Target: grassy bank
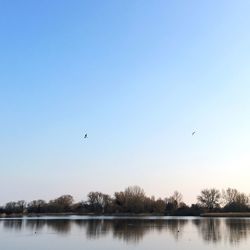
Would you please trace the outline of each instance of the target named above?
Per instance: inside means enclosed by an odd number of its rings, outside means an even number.
[[[199,215],[202,217],[250,217],[250,212],[233,212],[221,213],[217,212],[219,213],[206,213]]]

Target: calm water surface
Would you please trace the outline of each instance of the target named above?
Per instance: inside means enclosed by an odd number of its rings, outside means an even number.
[[[238,219],[228,218],[194,218],[146,217],[131,218],[103,217],[72,216],[70,217],[47,217],[33,218],[11,219],[0,219],[0,249],[7,250],[30,250],[37,249],[60,250],[69,249],[73,250],[84,249],[105,249],[148,249],[152,250],[163,249],[190,249],[194,250],[207,249],[218,249],[222,250],[235,249],[250,249],[250,218],[242,218]]]

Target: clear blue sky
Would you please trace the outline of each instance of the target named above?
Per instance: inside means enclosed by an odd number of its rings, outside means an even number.
[[[72,194],[77,200],[84,199],[89,191],[101,191],[111,194],[135,183],[144,188],[147,194],[164,197],[169,196],[175,190],[182,192],[187,203],[193,202],[201,189],[208,187],[226,188],[230,186],[245,192],[250,192],[249,178],[250,174],[250,77],[249,73],[250,63],[250,1],[244,1],[126,1],[48,1],[0,1],[0,115],[0,171],[0,205],[10,200],[42,198],[48,200],[63,194]],[[85,132],[89,135],[88,140],[82,140]],[[197,129],[195,136],[190,134]]]

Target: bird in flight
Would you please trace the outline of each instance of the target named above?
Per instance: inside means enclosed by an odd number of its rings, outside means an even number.
[[[197,131],[193,131],[192,134],[193,137],[194,135],[196,132]]]
[[[84,136],[84,139],[87,139],[88,137],[87,132]]]

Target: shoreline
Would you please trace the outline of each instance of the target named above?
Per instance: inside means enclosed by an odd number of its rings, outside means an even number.
[[[191,217],[212,218],[250,218],[250,212],[230,212],[226,213],[224,212],[218,213],[214,213],[210,212],[212,213],[205,213],[198,215],[195,216],[191,215],[176,215],[156,214],[146,214],[148,213],[135,214],[131,213],[107,214],[83,213],[44,213],[24,214],[14,214],[8,215],[4,214],[0,214],[0,219],[5,218],[23,218],[25,217],[32,218],[47,217],[51,216],[55,217],[70,216],[79,216],[100,217],[110,217],[108,216],[115,217],[166,217]]]

